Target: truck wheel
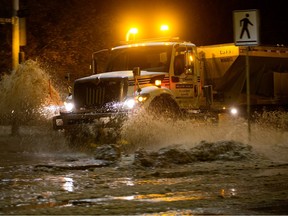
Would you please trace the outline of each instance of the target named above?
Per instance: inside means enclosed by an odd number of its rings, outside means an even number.
[[[172,119],[177,119],[180,115],[181,112],[179,107],[177,103],[169,96],[156,96],[150,104],[148,108],[148,113],[157,118]]]

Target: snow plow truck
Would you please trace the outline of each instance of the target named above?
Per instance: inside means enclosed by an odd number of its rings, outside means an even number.
[[[53,129],[58,130],[63,130],[74,139],[84,126],[93,125],[94,132],[100,134],[100,128],[111,127],[118,127],[131,115],[144,115],[151,114],[158,118],[202,118],[217,122],[219,113],[236,113],[245,115],[246,105],[246,79],[245,60],[247,47],[240,47],[233,44],[223,44],[197,47],[195,44],[175,38],[128,42],[112,48],[92,53],[92,75],[75,80],[72,95],[66,103],[73,109],[65,110],[53,118]],[[248,48],[250,75],[250,94],[252,110],[270,109],[287,108],[288,102],[288,48],[277,46],[254,46]],[[100,66],[104,55],[108,57],[104,68]]]

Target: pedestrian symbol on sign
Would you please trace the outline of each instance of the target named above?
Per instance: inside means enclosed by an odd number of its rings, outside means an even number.
[[[244,34],[245,31],[246,33],[248,38],[250,39],[250,35],[248,27],[250,23],[251,26],[253,26],[253,25],[250,21],[248,17],[249,17],[249,14],[247,13],[245,18],[241,19],[240,22],[240,27],[242,27],[240,38],[241,40]]]
[[[235,45],[239,46],[243,46],[258,45],[259,43],[259,33],[258,35],[259,29],[259,23],[258,10],[239,10],[233,12],[234,33],[234,37]]]

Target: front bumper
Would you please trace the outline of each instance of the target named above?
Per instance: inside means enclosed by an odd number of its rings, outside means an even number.
[[[119,112],[115,113],[65,113],[59,115],[52,118],[53,125],[53,129],[55,130],[72,129],[77,126],[79,125],[88,124],[99,124],[99,126],[114,127],[118,124],[119,124],[128,117],[128,112]]]

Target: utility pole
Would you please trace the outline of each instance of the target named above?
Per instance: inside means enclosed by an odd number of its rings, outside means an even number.
[[[19,62],[20,44],[20,37],[19,18],[17,14],[17,13],[19,9],[19,0],[11,0],[13,1],[12,18],[12,68],[13,70],[17,70],[19,66]]]
[[[11,0],[13,1],[12,4],[13,5],[12,12],[12,70],[17,70],[19,66],[19,58],[20,46],[20,42],[19,19],[17,14],[19,9],[19,0]],[[17,119],[14,117],[13,117],[11,129],[11,135],[19,135],[19,130],[20,126]]]

